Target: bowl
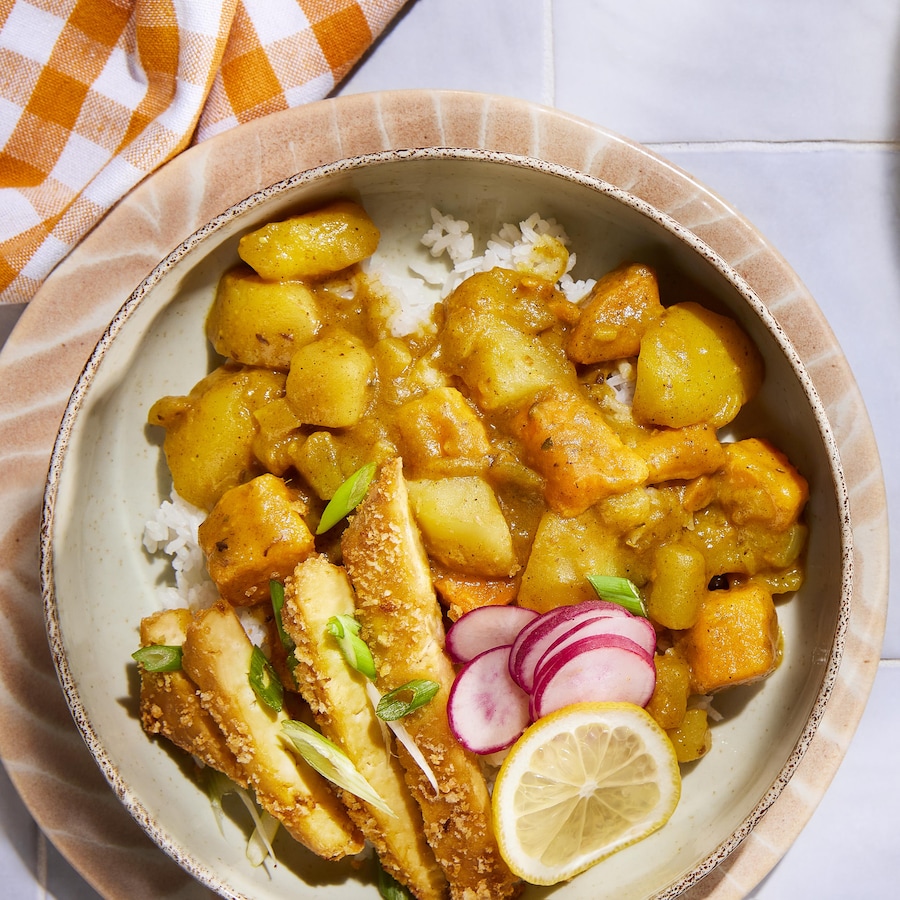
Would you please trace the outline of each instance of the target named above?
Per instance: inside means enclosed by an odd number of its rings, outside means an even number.
[[[141,617],[158,609],[157,588],[167,577],[166,563],[143,551],[143,527],[170,491],[158,440],[146,427],[147,410],[160,395],[186,393],[211,367],[203,325],[220,274],[236,262],[239,236],[260,225],[340,196],[356,196],[381,230],[380,264],[402,281],[434,207],[470,222],[479,239],[502,222],[519,222],[535,211],[563,222],[578,256],[576,277],[600,274],[631,257],[691,280],[749,333],[764,357],[766,377],[759,395],[742,414],[738,428],[774,440],[810,481],[808,570],[805,585],[778,610],[784,637],[784,662],[762,685],[732,689],[718,705],[725,718],[715,725],[712,751],[699,763],[686,769],[682,799],[671,821],[658,832],[551,892],[561,898],[672,897],[693,887],[738,848],[784,789],[813,739],[836,680],[850,611],[853,553],[851,507],[838,449],[824,406],[802,360],[774,316],[742,277],[692,232],[644,200],[577,170],[523,156],[484,150],[431,148],[377,152],[315,167],[283,180],[216,215],[160,262],[120,309],[99,341],[69,399],[54,449],[45,496],[41,551],[45,613],[53,657],[71,712],[94,758],[126,808],[156,843],[202,883],[225,896],[264,900],[281,896],[361,898],[377,896],[367,870],[347,863],[322,863],[289,839],[278,843],[278,865],[254,868],[245,857],[246,819],[231,807],[220,828],[201,785],[187,775],[184,759],[142,732],[137,715],[137,674],[131,658]],[[546,889],[528,887],[525,897],[545,896]]]

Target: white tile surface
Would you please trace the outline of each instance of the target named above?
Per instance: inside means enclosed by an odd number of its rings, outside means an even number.
[[[900,432],[896,410],[900,396],[900,68],[900,5],[894,0],[760,0],[745,4],[693,0],[418,0],[410,5],[338,93],[413,87],[483,90],[555,105],[650,145],[725,197],[774,242],[815,295],[836,332],[860,384],[880,443],[893,519],[900,510]],[[870,703],[851,748],[828,794],[790,852],[752,896],[757,900],[885,898],[898,895],[897,835],[900,831],[900,665],[900,603],[895,588],[881,664]],[[97,900],[97,896],[40,835],[4,774],[0,771],[0,896],[20,900]],[[0,307],[0,341],[10,331],[20,310]],[[900,542],[893,538],[892,557],[900,560]]]

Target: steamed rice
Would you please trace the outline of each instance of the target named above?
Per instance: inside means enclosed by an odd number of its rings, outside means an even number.
[[[432,227],[421,238],[421,243],[429,249],[432,257],[439,258],[446,254],[452,265],[442,284],[441,296],[445,297],[465,279],[476,272],[485,272],[497,267],[514,270],[535,271],[538,267],[535,250],[545,238],[553,238],[568,249],[570,240],[564,228],[554,219],[544,219],[536,212],[517,224],[506,223],[488,240],[483,253],[476,257],[474,238],[469,231],[469,223],[431,208]],[[576,303],[587,295],[595,283],[594,279],[577,281],[569,274],[576,264],[576,255],[570,252],[566,272],[557,283],[568,299]],[[410,269],[417,274],[422,274],[413,264]]]

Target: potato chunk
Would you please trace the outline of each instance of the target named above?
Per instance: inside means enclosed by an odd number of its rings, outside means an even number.
[[[251,686],[248,675],[253,647],[234,610],[222,600],[215,605],[198,613],[188,629],[184,645],[183,662],[185,671],[199,687],[201,700],[225,734],[228,745],[242,766],[261,806],[280,821],[292,836],[315,853],[327,859],[336,859],[359,852],[364,844],[362,837],[350,820],[345,809],[327,781],[288,749],[283,738],[282,725],[289,718],[284,710],[276,711],[261,702]]]
[[[779,631],[776,611],[770,592],[760,584],[751,582],[726,590],[708,592],[695,624],[676,638],[676,647],[691,668],[692,689],[694,693],[709,694],[727,687],[757,681],[771,674],[778,662]]]
[[[217,369],[197,383],[187,396],[166,396],[155,402],[148,413],[148,423],[165,428],[164,451],[176,492],[188,502],[201,509],[210,510],[225,491],[261,473],[253,449],[253,442],[259,428],[252,414],[271,400],[283,395],[285,380],[283,373],[228,364]]]
[[[243,770],[211,715],[201,704],[197,694],[197,687],[183,671],[149,672],[141,667],[140,709],[142,725],[148,733],[161,735],[205,764],[223,773],[239,785],[246,787],[247,781]],[[140,627],[141,646],[155,645],[182,646],[192,617],[188,609],[170,609],[143,618]]]
[[[708,723],[708,715],[705,709],[695,708],[686,711],[680,726],[667,730],[667,734],[673,745],[678,762],[683,764],[697,760],[706,754],[711,749],[712,739]]]
[[[663,654],[656,654],[654,661],[657,675],[655,689],[646,709],[663,729],[674,729],[681,725],[685,715],[690,694],[690,667],[672,647]]]
[[[255,456],[269,473],[281,476],[293,465],[306,440],[306,435],[301,431],[303,424],[294,412],[285,397],[275,399],[256,410],[253,415],[257,430],[252,442],[252,449]]]
[[[244,364],[270,368],[288,369],[292,355],[298,348],[313,340],[320,324],[320,319],[316,298],[307,285],[298,281],[265,281],[245,266],[225,274],[219,282],[216,296],[207,318],[206,331],[208,339],[219,354]]]
[[[543,388],[557,383],[574,384],[574,371],[559,349],[542,340],[541,336],[524,334],[505,322],[496,320],[483,323],[479,331],[470,352],[460,363],[460,375],[478,406],[486,412],[517,407]]]
[[[691,302],[672,305],[646,329],[641,343],[633,405],[634,419],[642,424],[676,427],[705,423],[719,428],[733,420],[742,406],[756,394],[762,381],[763,365],[759,352],[751,340],[735,321]]]
[[[514,551],[510,531],[494,492],[485,480],[477,476],[408,481],[410,501],[426,547],[432,557],[449,568],[463,573],[488,577],[511,576],[519,568]]]
[[[357,263],[371,255],[377,247],[380,237],[379,231],[362,207],[352,201],[342,200],[286,220],[267,224],[241,238],[238,249],[239,256],[265,279],[272,280],[323,278]]]
[[[554,388],[540,393],[531,405],[521,411],[513,421],[513,426],[524,446],[526,460],[546,480],[545,495],[549,507],[566,516],[577,516],[605,497],[626,492],[646,480],[650,470],[643,459],[625,445],[592,402],[578,393],[567,393]]]
[[[475,403],[482,410],[491,411],[517,407],[541,388],[560,383],[574,386],[576,379],[574,367],[567,358],[553,328],[560,320],[556,312],[565,313],[565,300],[560,298],[548,282],[499,269],[486,273],[480,273],[464,281],[445,301],[446,322],[442,334],[442,358],[450,373],[461,378]]]
[[[282,581],[304,559],[314,551],[314,537],[304,521],[308,508],[304,500],[281,479],[271,474],[264,474],[225,493],[198,529],[199,543],[206,556],[208,571],[221,596],[236,606],[251,605],[269,598],[269,580]]]
[[[592,509],[576,517],[568,518],[548,510],[541,519],[523,575],[518,600],[520,605],[544,612],[557,606],[574,604],[586,600],[596,599],[596,594],[587,579],[587,575],[596,574],[630,577],[634,574],[631,569],[632,556],[613,531],[606,527]]]
[[[648,613],[653,620],[666,628],[681,630],[691,627],[696,621],[707,590],[708,581],[705,558],[699,550],[683,544],[672,542],[658,547],[654,555],[652,585],[647,598]]]
[[[441,464],[449,460],[467,459],[474,460],[483,459],[491,453],[491,447],[484,424],[459,391],[455,388],[442,386],[434,389],[400,407],[395,414],[395,424],[399,432],[402,445],[401,450],[405,465],[412,472],[427,474],[430,470],[441,471]]]
[[[570,333],[566,345],[568,355],[578,363],[589,364],[637,356],[641,346],[641,339],[648,325],[663,313],[656,276],[648,266],[636,264],[626,264],[608,273],[596,283],[578,322]]]
[[[317,340],[300,349],[292,358],[286,384],[286,396],[296,415],[306,424],[329,428],[342,428],[356,425],[363,415],[370,398],[370,381],[374,373],[374,360],[362,342],[344,329],[333,328],[324,331]]]

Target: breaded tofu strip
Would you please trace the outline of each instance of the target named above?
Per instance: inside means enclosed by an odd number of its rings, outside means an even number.
[[[359,852],[365,843],[329,783],[288,749],[282,736],[282,724],[288,717],[284,711],[276,712],[257,699],[248,677],[253,646],[233,609],[221,599],[213,606],[196,614],[187,632],[183,648],[183,668],[200,689],[200,698],[225,735],[228,745],[243,768],[261,806],[280,821],[294,838],[322,857],[334,859]]]
[[[375,712],[366,689],[366,677],[347,664],[334,637],[327,633],[327,623],[333,615],[355,616],[355,598],[345,572],[322,557],[312,557],[299,564],[285,585],[285,601],[282,611],[283,626],[296,644],[297,667],[295,671],[300,692],[311,708],[322,733],[340,747],[395,815],[390,815],[347,792],[341,794],[351,816],[375,848],[384,868],[408,888],[418,900],[438,900],[447,896],[447,881],[424,836],[421,811],[406,786],[403,768],[393,754],[391,742]]]
[[[140,714],[143,727],[149,734],[160,734],[207,765],[223,773],[236,783],[246,788],[246,778],[234,755],[229,749],[222,733],[211,716],[200,703],[196,686],[183,671],[149,672],[141,668]],[[192,615],[188,609],[170,609],[145,617],[140,624],[141,646],[157,645],[182,646]]]
[[[490,799],[478,762],[455,740],[449,728],[446,705],[455,672],[444,650],[444,629],[422,541],[411,511],[399,457],[386,462],[342,537],[343,560],[356,593],[361,635],[372,651],[378,673],[377,688],[383,694],[413,679],[423,678],[439,682],[441,689],[429,703],[402,719],[405,726],[432,769],[439,785],[436,794],[425,774],[401,746],[398,751],[407,771],[407,781],[422,810],[426,836],[447,876],[453,897],[459,900],[496,900],[516,894],[520,885],[500,856],[492,827]]]

